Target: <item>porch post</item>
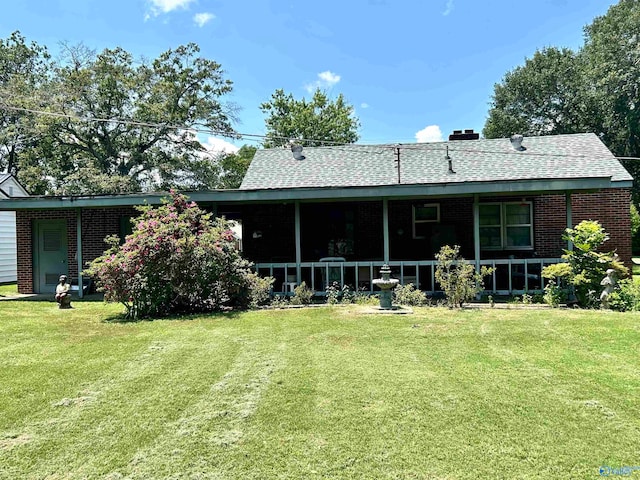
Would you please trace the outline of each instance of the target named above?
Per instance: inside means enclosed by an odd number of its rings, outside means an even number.
[[[383,257],[384,263],[388,264],[390,256],[389,255],[389,231],[388,208],[388,198],[384,197],[382,201],[383,201]]]
[[[297,285],[301,285],[301,231],[300,208],[300,202],[296,199],[295,204],[295,243],[296,265],[296,281]]]
[[[83,297],[83,280],[82,271],[83,267],[82,252],[82,211],[80,207],[76,211],[76,234],[77,238],[76,253],[77,258],[78,280],[78,296],[81,300]]]
[[[571,191],[565,192],[566,206],[566,214],[567,228],[573,228],[572,221],[572,206]],[[568,239],[567,248],[569,251],[573,251],[573,246],[572,242]]]
[[[475,193],[473,203],[473,222],[474,244],[474,249],[475,267],[477,272],[481,271],[480,270],[480,236],[479,213],[479,195]]]

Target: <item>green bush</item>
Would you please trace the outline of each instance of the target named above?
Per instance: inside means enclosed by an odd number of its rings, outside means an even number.
[[[393,295],[394,303],[401,305],[414,306],[421,306],[427,304],[428,300],[426,294],[420,290],[415,288],[414,284],[410,283],[404,286],[398,284],[393,290]]]
[[[450,308],[459,307],[461,308],[465,302],[472,300],[484,288],[483,281],[484,277],[492,274],[494,269],[483,266],[480,272],[476,272],[475,267],[465,262],[464,258],[459,253],[460,248],[458,245],[450,246],[446,245],[441,248],[439,252],[435,257],[438,262],[435,273],[435,278],[442,288],[444,292],[447,304]]]
[[[308,305],[313,301],[314,292],[306,284],[304,281],[294,289],[294,294],[291,300],[291,304],[296,305]]]
[[[555,308],[567,300],[567,294],[566,289],[561,288],[560,286],[556,284],[555,280],[551,279],[547,283],[544,288],[544,292],[543,299],[545,303]]]
[[[611,309],[621,311],[640,311],[640,279],[636,278],[634,279],[628,278],[630,279],[624,279],[618,282],[617,289],[609,295],[609,305]]]
[[[557,286],[566,285],[571,286],[577,301],[580,306],[592,308],[599,305],[599,295],[602,288],[600,283],[609,268],[615,270],[617,278],[625,278],[628,274],[628,270],[617,258],[616,252],[603,252],[599,251],[601,247],[610,237],[598,221],[581,221],[574,229],[566,229],[562,239],[573,242],[573,250],[566,250],[562,257],[566,262],[545,267],[542,272],[542,276],[555,282],[554,290]]]
[[[100,291],[104,292],[106,301],[123,303],[127,317],[133,319],[179,313],[205,312],[230,308],[243,309],[267,302],[273,279],[261,278],[251,271],[251,264],[241,256],[235,245],[234,235],[228,222],[223,219],[214,219],[182,195],[171,192],[171,200],[158,207],[145,206],[137,208],[142,214],[133,220],[133,231],[120,246],[118,236],[108,237],[107,241],[110,247],[104,254],[92,262],[85,273],[95,279]]]

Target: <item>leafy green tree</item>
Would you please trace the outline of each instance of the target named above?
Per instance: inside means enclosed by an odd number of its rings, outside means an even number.
[[[601,135],[604,142],[616,155],[624,157],[640,157],[640,0],[620,0],[617,4],[610,7],[606,14],[595,19],[585,30],[585,44],[583,50],[585,58],[585,85],[589,85],[589,93],[597,107],[592,130]],[[623,161],[624,165],[636,179],[640,179],[640,164],[636,161]],[[634,192],[634,198],[636,205],[640,202],[640,191],[636,188]]]
[[[286,145],[297,139],[306,139],[303,146],[323,146],[325,142],[346,144],[356,142],[358,137],[359,120],[354,116],[354,107],[347,103],[341,93],[334,101],[328,97],[327,93],[317,88],[310,100],[303,99],[297,100],[290,94],[286,94],[282,89],[278,89],[272,95],[270,101],[261,104],[260,108],[267,116],[265,120],[267,134],[264,146],[268,148]]]
[[[491,106],[482,134],[489,138],[505,137],[515,133],[534,135],[588,132],[595,132],[617,157],[640,157],[640,0],[622,0],[610,7],[605,15],[595,18],[591,24],[585,27],[585,43],[577,52],[551,47],[537,52],[521,66],[506,74],[502,81],[495,85]],[[640,179],[640,161],[621,161],[634,178]],[[633,200],[637,206],[640,201],[640,187],[636,182],[633,191]]]
[[[219,158],[218,162],[221,170],[221,174],[218,183],[218,188],[229,189],[239,188],[250,164],[256,152],[257,148],[249,145],[244,145],[235,153],[225,153]]]
[[[582,77],[583,73],[581,56],[568,49],[559,49],[551,47],[536,52],[532,58],[526,60],[524,65],[517,67],[505,75],[501,83],[496,84],[489,114],[482,134],[488,138],[503,138],[518,133],[528,136],[550,135],[581,132],[586,128],[585,119],[590,111],[582,89]]]
[[[50,58],[46,48],[38,45],[34,42],[30,43],[18,32],[14,32],[5,40],[0,39],[0,172],[8,172],[16,175],[31,193],[44,193],[41,171],[33,172],[33,150],[40,142],[42,134],[39,124],[39,116],[27,110],[37,110],[40,106],[39,93],[47,83],[50,63]]]
[[[562,257],[567,262],[546,266],[542,272],[542,276],[553,281],[552,290],[559,284],[570,285],[573,289],[579,305],[586,307],[593,307],[599,305],[600,283],[606,273],[607,269],[615,269],[618,279],[628,276],[628,270],[618,259],[614,252],[601,251],[602,245],[609,239],[609,235],[598,221],[581,221],[574,229],[566,229],[562,238],[566,241],[570,241],[573,245],[573,250],[566,250]]]
[[[164,52],[152,62],[137,63],[128,52],[120,48],[106,49],[97,55],[81,46],[68,48],[64,57],[54,70],[53,95],[46,108],[69,117],[47,116],[46,133],[48,137],[42,156],[47,162],[41,167],[52,180],[51,191],[65,193],[114,193],[145,190],[175,186],[182,188],[202,188],[207,180],[217,181],[216,167],[205,154],[205,150],[193,130],[202,127],[233,136],[234,106],[221,102],[221,98],[232,90],[231,80],[225,79],[220,64],[198,56],[199,48],[193,43]]]

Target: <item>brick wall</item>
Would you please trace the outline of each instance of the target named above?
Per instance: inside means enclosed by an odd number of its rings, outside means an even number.
[[[445,199],[428,199],[389,201],[389,224],[390,260],[431,260],[442,244],[461,244],[461,254],[466,258],[473,258],[473,199],[468,197]],[[427,224],[428,233],[424,238],[413,238],[413,216],[412,205],[430,203],[440,204],[440,223]]]
[[[295,260],[294,204],[272,204],[268,205],[243,205],[240,209],[243,220],[245,255],[253,261],[262,262]],[[604,245],[607,250],[616,249],[622,260],[629,266],[631,257],[630,206],[630,191],[626,189],[610,189],[594,193],[572,194],[572,217],[574,226],[583,220],[599,220],[610,235],[610,240]],[[77,278],[76,241],[76,212],[72,210],[29,210],[16,212],[17,242],[18,287],[20,294],[33,292],[32,237],[33,220],[50,219],[64,219],[67,225],[69,275]],[[559,257],[567,244],[560,238],[566,226],[566,207],[564,194],[534,196],[534,242],[536,254],[541,257]],[[389,201],[390,250],[392,260],[416,260],[433,258],[435,248],[431,239],[412,239],[412,201]],[[100,255],[106,247],[103,240],[107,235],[120,233],[120,217],[131,217],[137,213],[132,207],[82,209],[83,248],[83,260],[85,264]],[[441,225],[445,227],[445,235],[452,237],[446,240],[461,244],[463,257],[473,258],[473,200],[469,197],[452,199],[420,200],[419,203],[440,203]],[[382,201],[356,203],[356,246],[360,254],[372,259],[382,257]],[[263,237],[255,242],[251,237],[252,231],[262,231]],[[496,252],[502,258],[510,252]],[[499,197],[499,201],[508,201],[509,197]]]
[[[32,248],[33,226],[35,220],[65,220],[67,228],[67,260],[69,275],[73,280],[78,277],[76,250],[77,243],[76,210],[23,210],[16,212],[18,278],[18,292],[23,293],[33,293],[33,253]],[[130,217],[138,213],[131,207],[82,209],[82,232],[83,260],[85,264],[96,258],[105,250],[106,246],[104,239],[107,235],[118,234],[120,229],[120,220],[122,216]]]
[[[631,199],[629,189],[607,189],[599,192],[589,193],[575,193],[571,195],[572,211],[572,221],[573,227],[584,220],[598,220],[609,234],[611,239],[602,246],[606,250],[616,250],[627,266],[631,266],[631,236],[629,206]],[[534,198],[534,215],[535,247],[536,253],[542,257],[557,257],[561,255],[568,245],[561,237],[567,225],[566,220],[566,204],[565,195],[542,195]]]

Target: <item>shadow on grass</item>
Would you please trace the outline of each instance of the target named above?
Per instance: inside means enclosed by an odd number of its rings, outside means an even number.
[[[196,313],[186,313],[182,314],[178,313],[165,316],[157,317],[133,319],[126,316],[126,313],[123,313],[111,315],[102,320],[103,323],[137,323],[155,321],[190,321],[205,318],[234,319],[238,317],[244,311],[232,310],[227,311],[206,312]]]
[[[7,296],[0,295],[0,299],[3,301],[20,302],[44,302],[55,303],[54,294],[52,293],[48,294],[29,294],[21,296],[5,295]],[[81,299],[76,296],[72,296],[72,304],[77,303],[102,303],[104,300],[103,295],[99,293],[95,293],[93,294],[86,295]]]

